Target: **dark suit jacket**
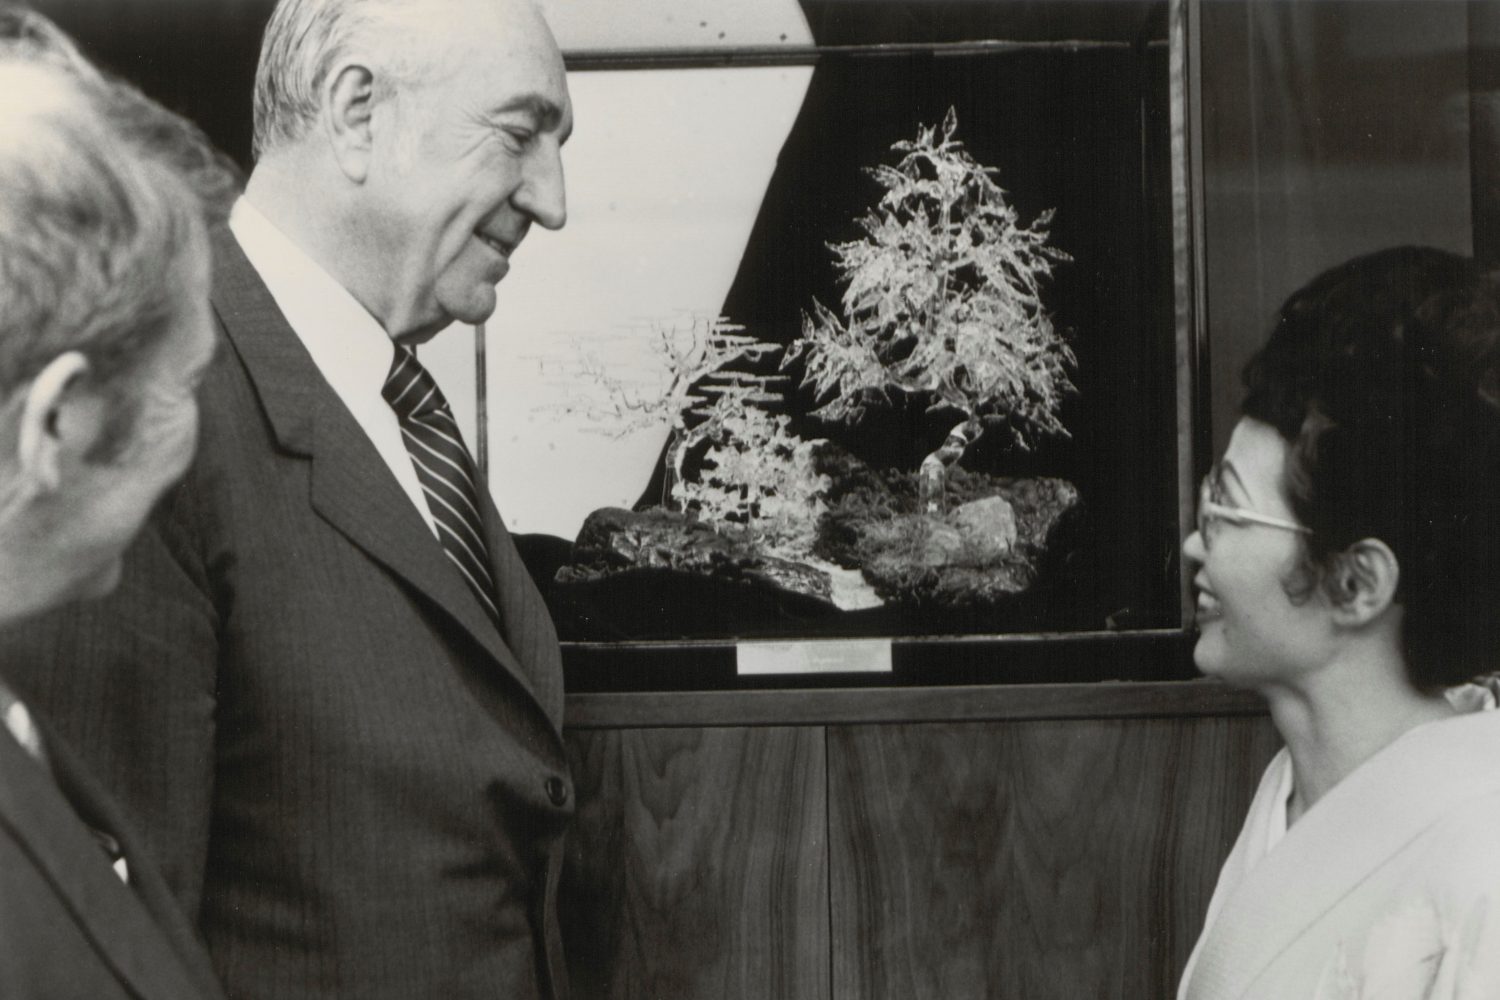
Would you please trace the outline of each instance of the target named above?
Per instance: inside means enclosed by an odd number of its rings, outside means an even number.
[[[201,946],[160,878],[143,854],[119,814],[54,735],[46,741],[56,778],[46,773],[6,732],[0,731],[0,997],[22,1000],[213,1000],[222,996]],[[116,836],[130,868],[131,886],[121,883],[83,820]]]
[[[559,648],[550,618],[488,496],[483,511],[504,629],[498,633],[372,445],[315,367],[230,234],[216,234],[214,306],[225,339],[201,394],[203,414],[199,457],[129,556],[119,592],[0,646],[17,692],[42,706],[121,798],[188,912],[196,913],[219,975],[234,1000],[533,998],[566,992],[554,904],[563,832],[573,807],[561,734],[562,684]],[[43,654],[78,660],[62,683],[44,669]]]

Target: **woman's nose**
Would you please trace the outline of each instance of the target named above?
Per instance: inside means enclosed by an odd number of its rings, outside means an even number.
[[[1183,541],[1181,549],[1184,557],[1193,562],[1200,563],[1206,561],[1206,547],[1200,531],[1196,529]]]

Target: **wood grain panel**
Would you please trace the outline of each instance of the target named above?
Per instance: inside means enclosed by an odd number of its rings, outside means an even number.
[[[987,685],[904,688],[649,692],[624,692],[568,695],[566,725],[570,729],[774,725],[821,725],[887,722],[966,722],[1011,719],[1039,719],[1265,715],[1265,702],[1256,694],[1207,678],[1189,681]]]
[[[1276,739],[1267,719],[1253,718],[1094,720],[838,727],[828,731],[833,1000],[1012,997],[1028,1000],[1133,1000],[1171,996],[1206,909],[1212,886]]]
[[[829,986],[824,731],[810,728],[582,731],[568,736],[580,808],[570,844],[560,903],[574,996],[589,998],[827,1000]]]

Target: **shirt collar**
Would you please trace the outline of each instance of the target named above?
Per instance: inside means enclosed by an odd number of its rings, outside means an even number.
[[[394,360],[394,344],[380,323],[338,282],[246,198],[241,195],[231,210],[228,226],[295,333],[304,343],[321,373],[339,395],[380,393]]]

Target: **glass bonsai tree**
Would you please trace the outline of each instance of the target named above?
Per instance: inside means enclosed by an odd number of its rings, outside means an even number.
[[[842,318],[814,299],[812,315],[803,314],[802,336],[789,346],[782,366],[801,360],[804,380],[822,403],[812,414],[830,421],[854,422],[868,406],[894,404],[893,392],[927,403],[928,412],[955,412],[960,418],[941,445],[923,460],[918,477],[923,510],[942,511],[948,470],[988,428],[1004,428],[1016,446],[1029,449],[1040,437],[1068,433],[1057,416],[1063,399],[1074,389],[1068,374],[1077,361],[1041,302],[1041,284],[1068,255],[1047,243],[1051,209],[1024,227],[994,178],[997,170],[978,164],[955,137],[957,114],[951,107],[940,127],[920,127],[915,141],[899,141],[891,148],[902,156],[896,166],[880,165],[868,171],[885,190],[875,207],[858,221],[867,235],[862,240],[830,245],[844,290]]]
[[[812,450],[820,441],[804,441],[790,430],[790,417],[770,411],[783,400],[779,386],[787,377],[735,370],[783,349],[780,345],[760,341],[724,317],[692,317],[687,324],[654,324],[657,367],[647,378],[630,378],[593,355],[583,354],[573,374],[603,387],[604,403],[567,404],[567,411],[582,409],[592,419],[608,422],[615,437],[670,421],[671,435],[664,457],[665,471],[662,507],[687,512],[711,524],[740,531],[776,555],[795,557],[810,549],[818,517],[826,510],[821,497],[828,480],[813,469]],[[698,457],[692,472],[687,468],[690,454]]]
[[[569,374],[597,384],[604,390],[605,402],[569,403],[562,407],[569,412],[581,409],[592,419],[611,422],[613,436],[621,437],[667,420],[672,426],[672,439],[666,455],[665,503],[672,502],[682,476],[685,456],[693,448],[718,432],[721,423],[713,419],[712,396],[726,393],[739,397],[749,394],[762,401],[777,398],[769,392],[770,377],[735,374],[728,369],[733,361],[752,361],[782,348],[742,333],[743,327],[723,317],[693,317],[685,324],[655,323],[653,345],[658,358],[657,368],[645,377],[626,377],[595,355],[584,352]],[[731,383],[729,387],[717,386],[705,391],[703,380],[717,376]]]
[[[704,387],[714,397],[691,411],[703,419],[689,434],[709,444],[697,477],[683,475],[680,457],[672,497],[682,509],[694,511],[711,522],[739,525],[770,554],[789,559],[805,559],[813,548],[818,520],[827,509],[823,498],[830,480],[816,470],[814,452],[821,440],[804,441],[790,430],[790,418],[763,408],[778,399],[753,382],[735,382],[723,387]]]

